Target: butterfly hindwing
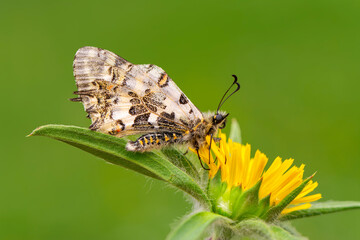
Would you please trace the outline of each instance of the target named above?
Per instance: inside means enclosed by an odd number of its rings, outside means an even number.
[[[201,113],[182,92],[165,72],[164,70],[157,66],[148,64],[146,65],[135,65],[109,51],[93,47],[83,47],[77,51],[74,61],[74,73],[78,90],[76,93],[80,96],[73,101],[82,101],[85,109],[92,121],[91,129],[119,136],[131,135],[141,133],[165,132],[184,133],[192,128],[204,118]]]

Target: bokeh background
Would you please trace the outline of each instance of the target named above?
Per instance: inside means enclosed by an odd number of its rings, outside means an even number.
[[[215,109],[222,94],[232,81],[231,74],[238,74],[242,87],[241,91],[223,106],[240,121],[244,142],[252,143],[253,150],[259,148],[272,159],[279,155],[285,158],[293,157],[297,165],[306,163],[305,176],[318,171],[315,178],[320,184],[317,191],[323,193],[323,200],[360,200],[359,182],[360,178],[360,93],[360,2],[353,0],[289,0],[169,1],[107,1],[35,1],[3,1],[0,8],[1,84],[0,239],[14,240],[21,239],[164,239],[172,223],[190,210],[190,204],[185,201],[182,194],[158,181],[151,180],[128,170],[107,163],[68,145],[45,138],[24,138],[36,127],[49,123],[68,124],[86,127],[90,124],[81,104],[68,101],[75,89],[72,67],[73,56],[78,48],[88,45],[108,49],[137,64],[151,63],[161,66],[196,105],[203,111]],[[304,235],[314,239],[360,239],[359,212],[352,211],[294,221],[293,225]]]

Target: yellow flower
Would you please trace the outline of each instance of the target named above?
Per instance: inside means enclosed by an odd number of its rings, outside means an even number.
[[[226,142],[226,135],[222,133],[218,133],[221,139],[219,143],[212,142],[211,147],[211,153],[210,155],[208,146],[198,150],[202,161],[206,163],[209,168],[209,178],[213,179],[219,170],[221,173],[221,182],[227,183],[227,192],[234,188],[240,188],[243,192],[251,188],[261,180],[261,184],[257,194],[260,200],[270,195],[269,207],[275,206],[281,202],[282,200],[303,183],[303,174],[305,165],[303,163],[300,167],[292,166],[294,159],[287,159],[283,161],[280,157],[276,158],[267,170],[264,170],[268,160],[266,155],[257,150],[253,158],[251,158],[251,148],[249,144],[244,145],[234,142],[230,139]],[[318,183],[310,180],[296,197],[290,203],[286,208],[282,210],[281,214],[285,214],[294,211],[311,208],[311,202],[321,199],[321,194],[315,194],[306,196],[318,186]],[[206,139],[209,145],[210,138]]]

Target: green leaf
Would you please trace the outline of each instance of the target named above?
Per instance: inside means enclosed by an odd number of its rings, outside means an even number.
[[[308,209],[291,212],[280,217],[279,220],[283,221],[295,219],[300,218],[315,216],[330,213],[354,209],[359,209],[360,207],[360,202],[350,201],[329,201],[327,202],[312,203],[312,206]]]
[[[234,228],[237,234],[232,238],[235,239],[248,239],[267,240],[276,240],[275,236],[274,235],[271,230],[270,225],[259,219],[249,219],[241,221],[237,224]]]
[[[182,169],[189,175],[197,180],[200,180],[200,176],[198,171],[191,161],[182,153],[177,149],[173,148],[163,148],[161,152],[167,157],[169,161],[173,163],[173,164],[181,169]]]
[[[276,240],[306,240],[307,238],[300,236],[296,236],[291,234],[291,233],[280,227],[275,225],[272,225],[271,227],[271,231],[272,231],[274,236]]]
[[[300,236],[295,235],[283,228],[279,226],[267,223],[262,220],[253,218],[255,219],[250,219],[244,220],[235,225],[234,230],[236,234],[231,239],[239,239],[246,240],[244,239],[259,240],[300,240],[307,239]]]
[[[313,177],[316,174],[313,174],[313,175],[304,180],[300,185],[289,194],[279,203],[273,207],[268,210],[261,218],[264,219],[269,222],[274,221],[287,206],[299,195],[306,185]]]
[[[307,238],[303,236],[291,225],[290,221],[277,221],[275,225],[282,228],[283,229],[290,233],[294,236],[296,236],[300,238],[301,239],[307,239]]]
[[[79,148],[105,160],[109,162],[135,171],[153,178],[165,181],[182,190],[188,193],[205,206],[209,208],[211,204],[206,195],[199,185],[189,176],[166,159],[152,152],[143,153],[126,151],[125,146],[127,142],[126,140],[109,135],[74,126],[54,125],[48,125],[37,128],[29,136],[44,136],[53,138]]]
[[[211,224],[216,221],[223,220],[227,222],[231,222],[231,220],[223,216],[210,212],[199,212],[187,218],[183,221],[167,236],[166,240],[191,240],[204,239],[201,237],[206,237],[207,232],[206,231]]]
[[[236,119],[234,117],[231,122],[231,126],[229,138],[234,142],[242,143],[241,132],[240,126],[239,125]]]

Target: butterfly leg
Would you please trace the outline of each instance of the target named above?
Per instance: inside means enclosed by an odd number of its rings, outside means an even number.
[[[211,147],[213,138],[213,134],[211,134],[209,148],[208,147],[209,154],[208,159],[209,157],[209,163],[210,165],[211,157]]]
[[[211,148],[212,142],[213,139],[215,143],[219,142],[219,149],[220,147],[220,142],[221,138],[215,137],[214,138],[212,133],[211,135],[210,141],[209,152],[209,165],[210,163]],[[214,164],[217,159],[217,155],[214,160]],[[226,161],[225,162],[226,164]]]
[[[222,139],[221,138],[215,137],[213,138],[214,142],[218,142]]]
[[[199,150],[197,147],[196,151],[201,165],[204,170],[211,170],[209,169],[204,167],[203,163],[202,162],[201,158],[199,154]]]
[[[182,155],[184,155],[184,156],[188,154],[189,150],[188,148]]]

